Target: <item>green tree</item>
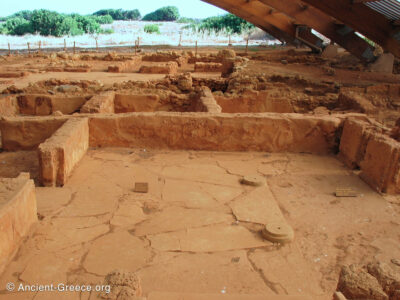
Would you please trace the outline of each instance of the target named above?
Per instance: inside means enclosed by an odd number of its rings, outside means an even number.
[[[113,19],[114,20],[139,20],[141,16],[141,15],[138,9],[131,10],[113,9],[102,9],[92,14],[96,16],[101,16],[110,15]]]
[[[65,17],[59,27],[57,33],[56,31],[56,36],[70,35],[73,36],[80,35],[84,33],[84,31],[83,30],[79,28],[77,21],[73,18],[69,16]]]
[[[168,7],[163,7],[155,11],[144,16],[142,20],[145,21],[175,21],[180,18],[179,17],[179,11],[177,7],[173,6],[166,6]]]
[[[190,28],[202,32],[217,32],[215,33],[223,32],[240,34],[244,32],[247,32],[254,28],[254,25],[234,15],[230,14],[225,14],[227,15],[206,18],[199,24],[191,24],[186,26],[186,30]]]
[[[6,18],[7,19],[16,18],[14,17],[19,17],[24,19],[30,21],[32,16],[33,12],[28,10],[24,10],[20,11]]]
[[[34,10],[32,16],[31,21],[31,25],[34,31],[40,33],[41,35],[48,36],[52,35],[57,37],[60,31],[59,27],[63,22],[65,17],[61,15],[56,12],[45,10],[41,10]]]
[[[27,33],[33,33],[34,31],[29,21],[28,21],[23,18],[19,17],[15,17],[15,18],[8,19],[4,25],[4,33],[8,34],[17,35],[23,35]]]

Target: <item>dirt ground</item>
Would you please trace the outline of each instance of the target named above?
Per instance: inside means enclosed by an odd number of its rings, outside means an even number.
[[[181,151],[127,148],[91,148],[75,168],[64,187],[40,187],[40,168],[36,148],[26,151],[0,152],[0,177],[16,177],[21,172],[28,172],[35,181],[39,221],[21,243],[18,252],[0,277],[0,299],[51,299],[92,300],[105,295],[98,292],[10,292],[5,289],[6,284],[51,284],[90,285],[103,284],[107,274],[115,270],[134,272],[141,280],[141,294],[149,299],[171,299],[151,295],[156,292],[197,294],[220,295],[241,295],[266,297],[249,299],[331,300],[337,286],[342,267],[351,264],[365,265],[372,262],[387,263],[400,275],[400,266],[392,262],[400,260],[400,196],[379,194],[359,178],[359,169],[351,170],[337,158],[337,149],[329,155],[291,153]],[[342,53],[336,59],[324,59],[303,49],[283,48],[273,49],[251,48],[247,54],[242,47],[237,52],[242,64],[227,78],[222,78],[220,72],[194,73],[194,63],[183,63],[176,74],[140,74],[138,65],[116,74],[107,71],[110,61],[103,60],[61,59],[47,54],[1,57],[0,70],[0,90],[4,95],[37,94],[51,96],[97,95],[104,92],[153,94],[160,98],[160,110],[187,112],[193,94],[182,86],[180,75],[191,71],[190,82],[193,87],[208,86],[225,113],[297,113],[306,115],[362,113],[379,122],[385,135],[400,125],[395,123],[400,117],[400,78],[396,64],[394,74],[370,73],[366,66]],[[294,230],[294,240],[289,244],[270,243],[261,234],[268,209],[278,207],[286,223]],[[266,184],[260,187],[242,185],[243,176],[255,174],[262,177]],[[46,71],[46,67],[91,67],[91,72],[62,72]],[[199,59],[214,59],[218,49],[201,48]],[[336,188],[353,188],[356,197],[336,197]],[[149,193],[134,192],[135,182],[148,182]],[[265,105],[264,99],[281,101],[279,107]],[[58,89],[65,86],[78,88],[65,92]],[[120,49],[120,55],[134,55]],[[122,299],[143,299],[132,295]],[[357,97],[343,100],[348,93]],[[273,298],[287,295],[300,298]],[[160,62],[146,62],[150,67]],[[233,101],[246,103],[233,105]],[[78,109],[70,115],[80,114]]]
[[[126,269],[137,272],[142,281],[143,294],[153,291],[172,292],[215,293],[269,295],[279,294],[308,295],[316,299],[329,299],[336,287],[339,270],[342,264],[367,262],[376,259],[387,261],[400,256],[399,238],[399,203],[378,195],[334,157],[300,154],[236,153],[134,150],[123,149],[91,150],[75,170],[68,183],[62,188],[37,188],[38,213],[43,218],[32,234],[21,247],[18,254],[1,278],[1,287],[7,282],[37,283],[66,282],[77,284],[101,283],[105,275],[115,269]],[[294,228],[296,237],[293,243],[281,247],[260,238],[256,224],[239,221],[232,211],[234,201],[258,188],[242,186],[238,181],[243,175],[256,173],[267,176],[268,186],[289,224]],[[54,299],[51,293],[3,294],[0,299]],[[336,198],[333,193],[338,186],[350,186],[356,189],[358,196],[354,198]],[[149,182],[149,194],[133,193],[133,183],[137,181]],[[78,294],[62,295],[68,299],[95,299],[94,295]]]

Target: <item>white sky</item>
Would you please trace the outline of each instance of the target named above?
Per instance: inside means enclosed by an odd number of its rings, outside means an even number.
[[[4,17],[22,10],[47,9],[56,11],[62,13],[69,13],[90,14],[100,9],[114,8],[115,9],[121,8],[126,10],[139,9],[142,15],[142,16],[159,8],[165,6],[178,6],[181,16],[195,18],[203,18],[223,14],[226,12],[216,7],[198,0],[141,0],[70,0],[22,0],[12,1],[0,0],[0,16]]]

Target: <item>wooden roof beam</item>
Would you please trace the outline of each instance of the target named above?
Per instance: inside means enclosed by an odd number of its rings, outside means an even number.
[[[392,25],[390,20],[386,19],[386,17],[365,5],[353,4],[352,0],[302,0],[305,2],[333,17],[339,20],[361,34],[380,45],[381,47],[395,55],[396,57],[400,57],[400,29],[397,27]]]
[[[258,22],[265,22],[275,27],[295,39],[296,37],[296,26],[291,18],[280,12],[276,12],[270,15],[271,8],[258,1],[253,1],[247,2],[247,0],[202,0],[204,1],[213,4],[231,12],[242,18],[251,22],[255,20]],[[303,39],[304,41],[310,48],[319,50],[322,46],[322,40],[312,33],[308,33]]]
[[[346,32],[346,34],[341,33],[340,30],[341,26],[338,26],[336,21],[328,15],[317,9],[299,0],[258,0],[261,2],[293,18],[300,23],[307,25],[341,46],[360,59],[366,61],[370,61],[374,60],[374,48],[360,37],[353,31]]]

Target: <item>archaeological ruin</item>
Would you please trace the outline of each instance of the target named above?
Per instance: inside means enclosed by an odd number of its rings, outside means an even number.
[[[400,5],[397,1],[397,19],[390,19],[372,4],[384,6],[387,1],[273,0],[242,1],[228,0],[205,1],[219,6],[251,22],[285,43],[281,46],[123,47],[112,49],[57,49],[13,52],[0,55],[0,299],[54,299],[91,300],[96,299],[201,300],[205,299],[276,300],[312,300],[351,299],[400,300],[400,80],[400,44],[393,30],[399,30]],[[61,283],[76,290],[48,290],[49,286]],[[356,33],[360,33],[376,43],[375,49]],[[331,41],[327,46],[315,30]],[[362,20],[371,15],[376,23]],[[104,285],[111,290],[93,290]],[[20,290],[23,285],[37,288]],[[43,285],[46,290],[40,292],[37,285]]]

